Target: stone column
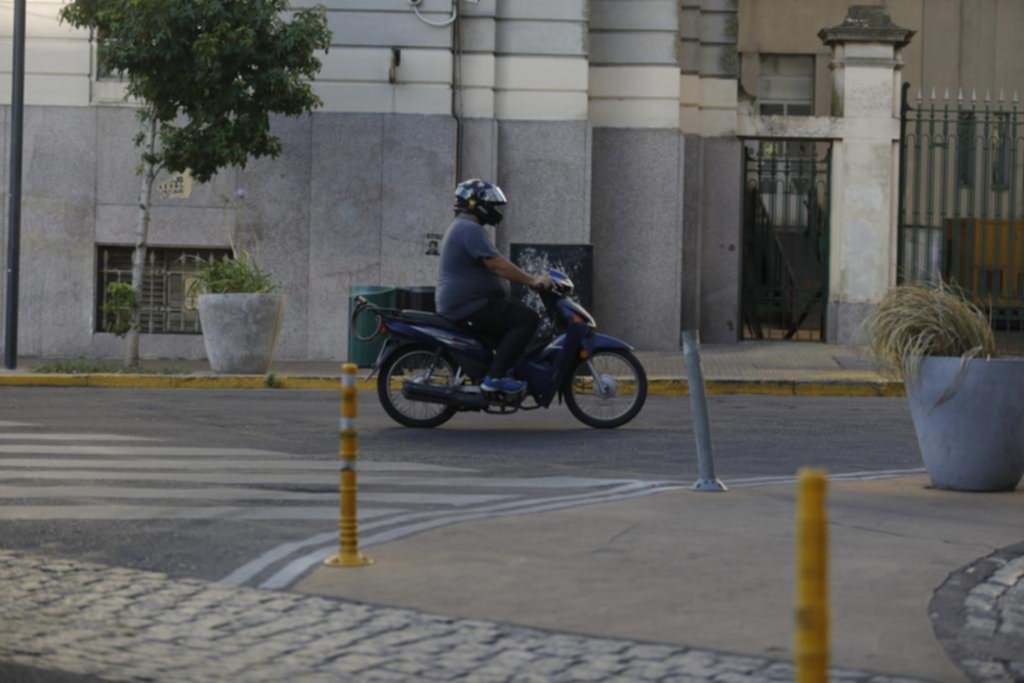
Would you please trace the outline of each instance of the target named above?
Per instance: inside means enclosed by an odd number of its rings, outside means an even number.
[[[588,119],[588,3],[583,0],[562,0],[558,2],[498,1],[496,5],[494,115],[498,123],[498,181],[511,201],[504,221],[496,236],[502,251],[514,242],[567,244],[590,243],[591,129]]]
[[[457,83],[453,96],[453,111],[459,116],[461,125],[457,131],[458,139],[457,181],[478,177],[495,181],[498,174],[498,125],[495,119],[496,50],[496,1],[488,0],[477,4],[460,3],[460,20],[453,35],[455,59],[454,77]]]
[[[677,49],[679,8],[675,3],[608,0],[591,5],[590,38],[591,42],[589,114],[593,129],[593,168],[592,237],[595,266],[595,314],[602,329],[644,350],[674,350],[679,348],[683,200],[683,137],[679,130],[680,102],[680,69]]]
[[[860,324],[891,286],[896,285],[898,164],[901,51],[909,42],[915,32],[893,24],[884,6],[852,6],[843,24],[820,31],[819,36],[833,51],[831,66],[833,73],[832,116],[842,117],[841,136],[833,145],[832,174],[829,298],[827,317],[827,340],[840,344],[861,343]]]
[[[685,190],[685,226],[683,247],[682,320],[686,328],[699,328],[703,341],[719,343],[737,341],[739,337],[741,198],[741,144],[736,136],[738,77],[738,13],[736,0],[680,0],[681,63],[680,68],[680,128],[686,136]]]
[[[680,129],[687,134],[700,134],[700,61],[701,57],[700,32],[701,0],[681,0],[679,17],[680,55]]]

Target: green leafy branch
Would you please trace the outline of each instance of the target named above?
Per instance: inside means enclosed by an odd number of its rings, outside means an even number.
[[[125,337],[131,330],[133,313],[137,307],[135,292],[130,283],[116,282],[108,285],[102,309],[104,316],[104,327],[105,331],[112,333],[119,337]]]

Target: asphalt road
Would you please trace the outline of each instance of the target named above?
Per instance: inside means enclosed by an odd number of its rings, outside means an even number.
[[[336,528],[336,474],[338,395],[334,392],[1,388],[0,393],[0,546],[194,577],[269,587],[287,587],[329,545]],[[643,493],[660,486],[693,482],[697,469],[688,398],[652,398],[636,421],[616,431],[595,431],[576,422],[564,407],[504,417],[464,414],[433,431],[409,430],[393,424],[369,394],[360,405],[360,522],[364,539],[374,542],[484,514],[522,513]],[[709,404],[718,474],[727,483],[765,476],[791,476],[800,466],[816,464],[836,474],[920,467],[909,412],[903,399],[744,397],[712,397]]]

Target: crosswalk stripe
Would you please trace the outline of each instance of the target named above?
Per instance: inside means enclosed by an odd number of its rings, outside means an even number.
[[[18,433],[0,432],[0,440],[9,441],[19,440],[36,441],[79,442],[126,442],[145,441],[152,442],[161,440],[156,438],[110,434],[80,433]]]
[[[275,485],[321,485],[336,480],[324,474],[295,474],[275,473],[269,474],[242,472],[228,474],[188,472],[155,472],[96,471],[84,469],[69,469],[60,471],[38,470],[0,470],[0,483],[27,480],[125,481],[151,481],[245,485],[250,484]],[[460,476],[437,478],[433,477],[395,476],[383,475],[368,480],[362,485],[440,487],[473,486],[502,489],[519,488],[544,489],[581,489],[607,486],[623,483],[630,480],[571,478],[567,477],[533,478],[499,478]]]
[[[0,474],[9,469],[26,468],[56,469],[61,468],[132,470],[139,469],[184,470],[188,471],[205,470],[263,470],[324,471],[337,472],[339,460],[283,460],[265,461],[202,459],[186,460],[147,458],[143,460],[135,459],[108,459],[104,460],[69,458],[10,458],[0,457]],[[439,472],[438,466],[419,466],[414,463],[359,461],[360,471],[397,472]],[[477,471],[467,469],[447,468],[439,471],[449,471],[456,473]]]
[[[217,456],[269,456],[280,457],[285,454],[273,451],[259,449],[204,447],[151,446],[115,446],[31,444],[0,444],[0,453],[24,455],[29,454],[84,455],[166,456],[188,455]]]
[[[421,532],[461,522],[505,516],[558,510],[585,504],[612,502],[673,489],[652,481],[651,485],[640,485],[634,488],[626,487],[618,491],[597,491],[570,499],[544,498],[530,500],[515,508],[509,505],[501,505],[469,511],[465,513],[447,513],[428,520],[391,528],[381,532],[365,536],[360,546],[364,548],[395,540]],[[289,586],[312,567],[318,564],[332,553],[333,546],[320,548],[290,562],[258,586],[263,589],[281,589]],[[363,526],[363,530],[367,531],[377,526],[384,526],[384,521]],[[390,525],[396,520],[392,519],[385,522]]]
[[[305,548],[326,543],[336,537],[336,532],[316,535],[299,541],[289,542],[275,547],[243,565],[224,578],[223,582],[232,585],[243,585],[261,573],[287,557]],[[520,500],[501,503],[477,510],[482,516],[490,513],[507,512],[513,514],[542,501],[552,503],[581,504],[593,498],[594,494],[617,495],[643,491],[652,492],[659,490],[660,483],[633,481],[602,491],[539,499]],[[427,512],[417,511],[360,526],[363,533],[382,527],[408,523],[412,525],[419,524],[424,520],[450,517],[452,513],[448,511]]]
[[[9,421],[4,421],[0,420],[0,428],[9,428],[28,427],[32,427],[37,426],[32,423]]]
[[[254,507],[220,506],[212,507],[185,505],[179,506],[105,505],[70,505],[36,506],[22,505],[0,506],[0,520],[42,521],[75,520],[99,521],[106,520],[121,520],[192,519],[242,521],[273,520],[336,521],[339,515],[337,506],[321,507]],[[402,509],[364,507],[359,510],[359,519],[373,519],[407,511]]]
[[[307,492],[241,488],[203,488],[193,489],[81,486],[0,486],[0,499],[84,499],[88,498],[129,500],[133,499],[226,501],[235,500],[333,502],[338,500],[338,492]],[[374,492],[360,490],[359,500],[363,502],[410,505],[442,505],[454,507],[494,502],[510,499],[514,495],[502,494]]]

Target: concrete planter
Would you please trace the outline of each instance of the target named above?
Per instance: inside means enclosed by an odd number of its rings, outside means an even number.
[[[907,393],[920,448],[933,487],[965,491],[1006,491],[1015,489],[1024,472],[1024,358],[971,359],[958,380],[961,358],[931,357],[923,360],[918,377],[907,380]]]
[[[284,313],[285,297],[281,294],[206,294],[198,296],[199,312],[205,346],[212,370],[219,374],[265,374],[269,369]]]

